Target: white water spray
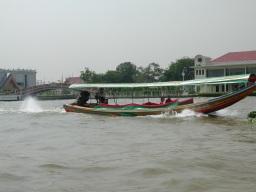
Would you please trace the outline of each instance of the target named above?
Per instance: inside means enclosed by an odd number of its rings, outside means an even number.
[[[151,117],[156,118],[182,118],[197,117],[207,116],[207,115],[200,113],[198,113],[188,109],[183,110],[182,112],[178,113],[177,112],[165,113],[158,115],[151,115]]]
[[[186,117],[196,117],[207,116],[201,113],[198,113],[188,109],[186,109],[184,110],[180,113],[178,113],[174,116],[177,117],[183,118]]]
[[[32,113],[36,113],[43,112],[43,110],[38,103],[36,99],[31,97],[27,97],[22,103],[21,108],[20,106],[20,111],[25,112]]]
[[[225,116],[234,117],[239,117],[240,114],[239,111],[227,109],[223,109],[221,110],[216,112],[216,115],[220,116],[224,116],[223,117]]]

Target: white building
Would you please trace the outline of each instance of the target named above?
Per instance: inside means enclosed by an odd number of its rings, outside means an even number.
[[[194,71],[195,79],[201,79],[213,77],[221,77],[237,75],[249,74],[253,73],[256,74],[256,51],[245,51],[241,52],[231,52],[219,57],[214,59],[201,55],[197,55],[195,58],[195,62]],[[199,93],[215,93],[220,94],[237,89],[241,85],[237,84],[215,84],[213,85],[202,85],[196,88]]]

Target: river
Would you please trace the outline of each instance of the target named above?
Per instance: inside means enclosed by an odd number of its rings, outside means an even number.
[[[218,192],[254,192],[256,188],[256,127],[247,121],[246,116],[249,111],[256,110],[256,97],[249,97],[239,103],[219,112],[214,116],[201,115],[186,111],[180,114],[171,116],[165,115],[142,117],[110,117],[94,115],[67,113],[62,109],[62,104],[72,102],[67,100],[51,101],[36,101],[32,99],[21,102],[0,102],[0,191],[7,192],[91,192],[166,192],[170,191],[177,192],[199,192],[203,191]]]

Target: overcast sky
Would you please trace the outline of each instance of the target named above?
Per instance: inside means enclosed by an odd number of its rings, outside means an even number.
[[[165,68],[173,61],[185,56],[193,57],[197,54],[202,54],[214,58],[231,51],[256,50],[256,0],[251,0],[0,0],[0,68],[21,68],[37,70],[37,79],[46,80],[60,80],[63,73],[64,77],[73,76],[78,76],[85,66],[99,73],[114,69],[119,64],[129,60],[138,66],[145,66],[151,62],[156,62]]]

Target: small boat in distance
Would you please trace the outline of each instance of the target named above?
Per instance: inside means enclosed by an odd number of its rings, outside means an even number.
[[[247,96],[252,94],[256,90],[256,86],[255,82],[256,80],[255,75],[250,75],[248,82],[248,86],[236,91],[228,93],[222,96],[203,102],[194,103],[182,105],[178,101],[174,102],[170,102],[169,104],[163,105],[160,104],[144,106],[146,105],[120,105],[122,106],[103,104],[92,104],[94,105],[89,104],[82,106],[77,105],[76,103],[64,105],[64,109],[68,112],[86,113],[103,115],[120,116],[140,116],[153,115],[157,115],[165,113],[180,112],[187,109],[200,113],[208,114],[225,108],[234,104],[245,98]],[[155,106],[153,107],[147,107],[149,106]],[[104,84],[101,86],[104,87]],[[85,85],[82,86],[85,87]]]

